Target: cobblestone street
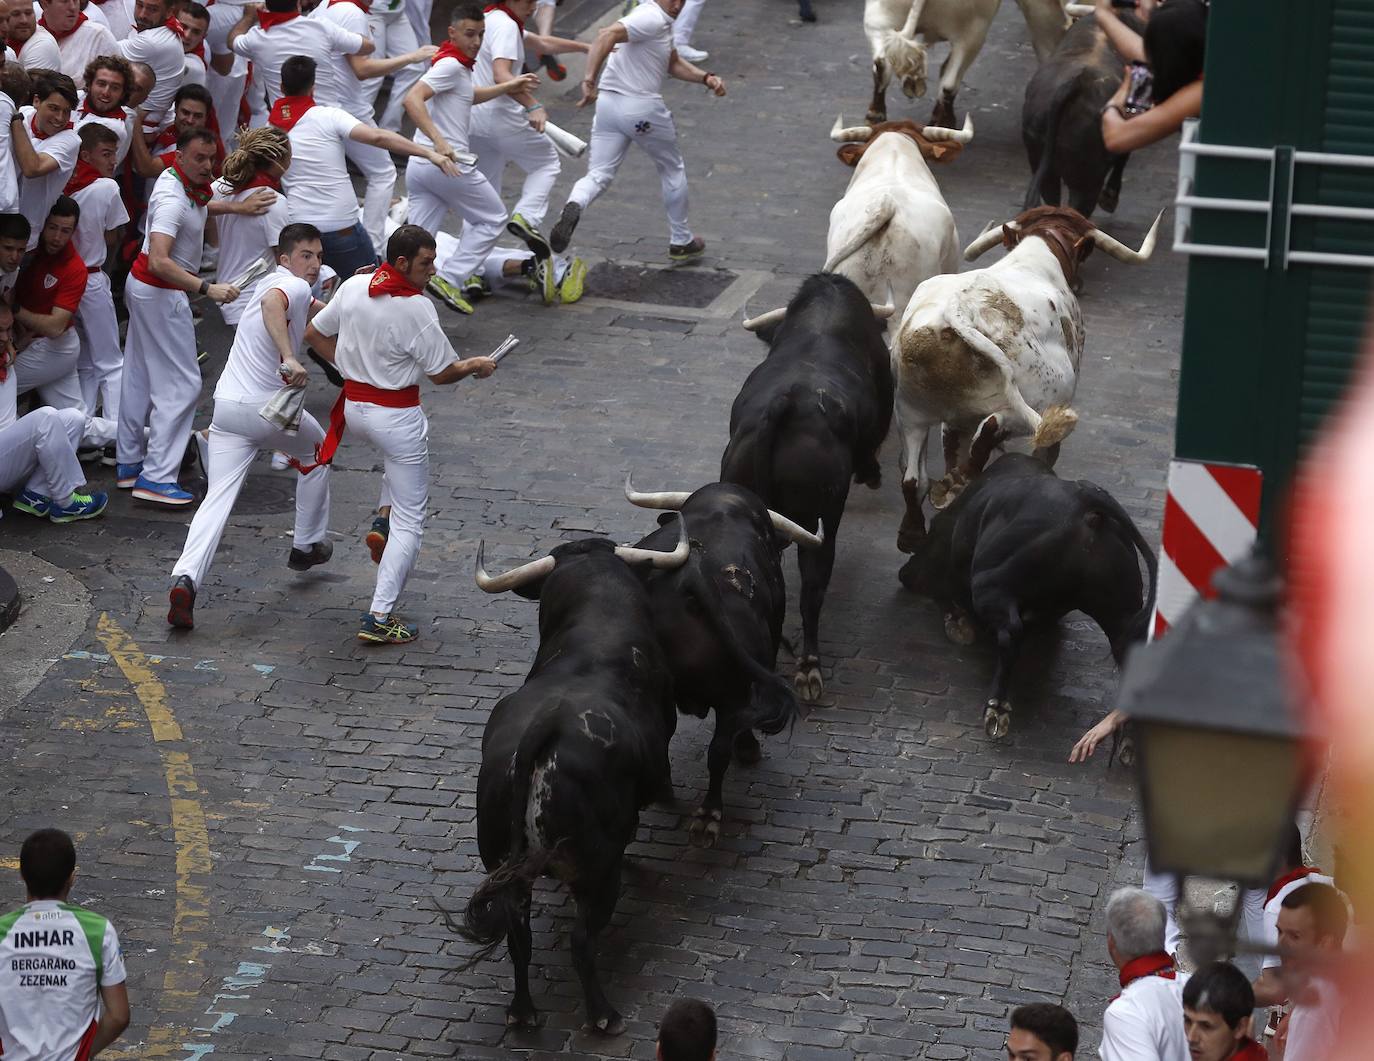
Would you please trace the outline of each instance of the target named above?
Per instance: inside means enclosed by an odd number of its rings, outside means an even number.
[[[599,951],[605,989],[629,1025],[616,1040],[581,1032],[582,1000],[568,952],[571,900],[548,884],[537,889],[533,991],[544,1021],[535,1033],[505,1029],[511,975],[504,949],[474,969],[437,908],[460,909],[481,876],[475,841],[475,792],[482,726],[494,702],[521,682],[536,651],[536,606],[510,595],[486,597],[472,583],[479,538],[495,571],[589,533],[631,542],[654,525],[622,497],[627,470],[641,489],[691,489],[717,477],[732,397],[766,348],[738,326],[742,313],[780,306],[823,258],[829,210],[850,177],[826,135],[837,114],[862,121],[871,82],[858,0],[817,0],[818,26],[800,26],[787,0],[717,0],[707,5],[695,40],[730,90],[722,101],[679,81],[665,87],[688,157],[694,227],[709,243],[705,262],[667,273],[667,229],[651,162],[632,152],[612,190],[588,210],[577,233],[593,274],[583,302],[551,309],[514,296],[487,299],[469,319],[438,308],[462,354],[487,353],[510,331],[523,342],[492,379],[426,391],[432,457],[431,520],[402,608],[422,636],[404,649],[366,648],[353,636],[376,574],[363,543],[381,479],[369,448],[345,440],[333,473],[332,562],[305,575],[287,571],[294,474],[256,465],[200,598],[195,631],[179,637],[165,625],[166,589],[190,516],[137,505],[120,492],[103,519],[65,528],[5,513],[0,549],[26,551],[73,575],[90,595],[90,618],[69,646],[31,637],[33,612],[0,641],[5,659],[55,658],[37,686],[0,717],[0,864],[10,907],[22,900],[13,857],[28,831],[57,824],[76,836],[80,862],[74,900],[109,916],[124,940],[134,1023],[112,1058],[653,1058],[653,1027],[675,992],[708,999],[722,1016],[722,1061],[997,1058],[1011,1005],[1063,1000],[1082,1020],[1091,1057],[1104,1004],[1117,991],[1099,925],[1107,892],[1139,874],[1133,789],[1103,748],[1086,767],[1066,763],[1074,739],[1108,709],[1117,678],[1104,636],[1081,614],[1032,639],[1021,662],[1011,737],[990,743],[981,724],[994,655],[946,641],[938,609],[901,589],[895,540],[902,507],[895,437],[884,448],[882,489],[851,493],[820,633],[827,694],[789,734],[763,740],[763,762],[728,774],[723,832],[714,850],[691,846],[686,825],[705,788],[708,722],[682,718],[671,750],[677,801],[645,811],[620,904]],[[1076,405],[1081,417],[1057,470],[1108,488],[1156,543],[1172,436],[1185,265],[1164,237],[1151,263],[1132,267],[1095,253],[1084,267],[1085,351]],[[1022,93],[1036,62],[1019,8],[1006,3],[956,102],[977,132],[960,158],[935,170],[964,242],[1020,209],[1029,173],[1019,133]],[[1095,220],[1133,247],[1174,194],[1176,155],[1171,141],[1131,159],[1117,212]],[[211,352],[201,427],[230,336],[206,302],[200,340]],[[592,117],[544,88],[554,120],[585,138]],[[932,103],[891,93],[890,117],[927,119]],[[309,408],[325,419],[335,392],[314,372]],[[787,637],[800,639],[792,553]],[[554,210],[585,166],[565,162]]]

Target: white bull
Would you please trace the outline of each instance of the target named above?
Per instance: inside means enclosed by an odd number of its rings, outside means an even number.
[[[1122,262],[1144,262],[1153,251],[1160,221],[1158,217],[1137,252],[1116,241],[1071,208],[1038,207],[999,227],[991,226],[963,252],[970,261],[1002,241],[1012,248],[1005,257],[987,268],[929,278],[916,289],[892,337],[891,350],[897,420],[902,440],[903,492],[907,509],[898,536],[898,549],[914,552],[925,532],[922,502],[931,489],[925,456],[931,427],[945,425],[944,457],[951,489],[981,470],[993,448],[1009,439],[1030,436],[1035,449],[1052,465],[1061,442],[1074,428],[1078,416],[1069,406],[1074,396],[1084,339],[1081,311],[1073,291],[1080,262],[1095,245]],[[947,503],[949,492],[932,500]]]
[[[895,76],[909,99],[926,95],[926,49],[935,42],[948,41],[951,50],[940,71],[940,94],[931,117],[931,125],[953,127],[955,122],[953,103],[962,79],[981,49],[1002,0],[865,0],[863,23],[873,56],[873,98],[866,118],[873,123],[886,121],[886,89]],[[1071,22],[1061,0],[1017,0],[1030,31],[1037,58],[1042,60],[1054,50]]]
[[[957,271],[959,248],[954,220],[925,158],[959,153],[944,144],[968,144],[974,135],[970,118],[962,131],[931,127],[922,128],[908,121],[877,126],[843,127],[841,117],[830,132],[832,140],[857,145],[840,150],[844,161],[855,160],[856,167],[845,193],[831,210],[824,271],[840,273],[854,282],[875,304],[889,294],[897,307],[904,307],[920,282],[939,273]]]

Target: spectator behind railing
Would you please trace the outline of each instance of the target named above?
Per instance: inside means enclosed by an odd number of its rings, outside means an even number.
[[[1202,85],[1208,5],[1206,0],[1167,0],[1157,5],[1151,0],[1139,0],[1138,13],[1148,18],[1143,35],[1128,27],[1116,14],[1112,0],[1097,0],[1095,18],[1115,47],[1129,63],[1121,87],[1102,109],[1102,141],[1109,151],[1122,155],[1163,139],[1180,130],[1186,119],[1201,115]]]

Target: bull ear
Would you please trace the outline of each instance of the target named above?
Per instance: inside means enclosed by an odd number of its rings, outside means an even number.
[[[662,512],[657,518],[657,522],[659,526],[664,526],[675,518],[677,514],[676,512]]]

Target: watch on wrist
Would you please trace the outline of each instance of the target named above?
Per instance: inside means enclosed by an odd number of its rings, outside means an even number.
[[[209,281],[205,279],[202,279],[198,290],[198,294],[203,296],[207,294],[210,286]]]

